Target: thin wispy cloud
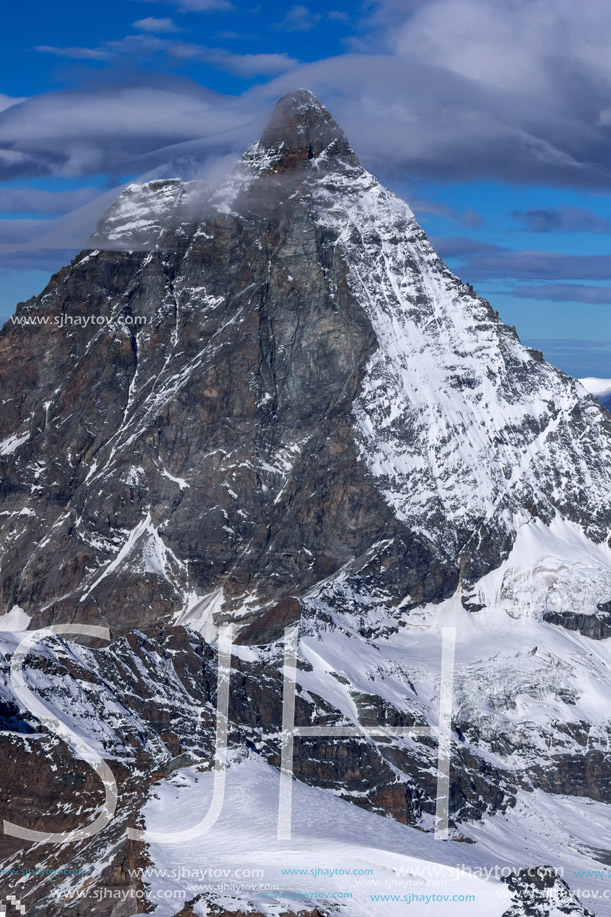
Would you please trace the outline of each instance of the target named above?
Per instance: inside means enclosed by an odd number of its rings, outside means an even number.
[[[88,91],[51,93],[31,99],[0,113],[0,178],[37,175],[84,176],[105,172],[112,175],[134,168],[134,158],[183,141],[214,136],[253,120],[246,103],[179,81],[172,87],[172,81],[165,80],[164,87],[128,87],[104,85]],[[233,137],[228,143],[236,144]]]
[[[70,59],[88,61],[108,61],[112,56],[110,51],[99,48],[73,47],[61,47],[46,45],[39,45],[35,47],[36,51]]]
[[[180,32],[181,28],[170,18],[163,18],[148,17],[138,20],[133,23],[134,27],[143,31],[151,33],[159,33],[166,34]]]
[[[298,66],[299,61],[285,54],[267,53],[255,54],[236,54],[221,50],[212,50],[205,53],[206,59],[218,68],[243,76],[266,75],[273,75],[291,70]]]
[[[519,222],[522,229],[530,232],[541,233],[559,232],[566,233],[607,233],[611,231],[611,219],[605,218],[587,209],[574,207],[563,206],[552,208],[539,208],[522,211],[513,211],[511,216]]]
[[[188,12],[210,12],[228,10],[233,8],[232,3],[227,0],[142,0],[142,2],[171,4],[178,7],[179,11]]]
[[[0,149],[0,180],[9,180],[17,178],[26,179],[36,178],[52,174],[54,166],[59,165],[59,159],[52,156],[48,150],[41,154],[33,151],[29,153],[12,149]]]
[[[0,112],[5,110],[24,101],[25,101],[25,97],[13,97],[0,93]]]
[[[48,216],[53,216],[66,213],[94,199],[99,196],[99,189],[92,187],[81,188],[72,190],[50,191],[33,187],[0,187],[0,213],[8,214],[33,213]]]
[[[421,215],[430,215],[440,217],[452,224],[471,229],[476,228],[482,224],[482,216],[476,211],[471,209],[463,211],[459,211],[449,205],[428,199],[414,197],[410,199],[410,204],[417,217]]]
[[[611,305],[611,286],[594,286],[582,284],[556,283],[544,283],[546,284],[534,285],[524,284],[511,290],[511,295],[519,298],[534,299],[555,302],[583,303],[595,305]]]
[[[162,54],[177,60],[197,60],[208,63],[217,68],[246,78],[253,76],[273,76],[284,73],[295,68],[299,64],[298,60],[284,53],[245,53],[241,54],[221,49],[210,48],[194,43],[172,38],[162,37],[151,29],[142,33],[126,36],[122,39],[106,41],[100,48],[50,48],[43,46],[36,49],[75,59],[108,60],[112,58],[118,59],[122,57],[137,58],[144,58]]]
[[[513,279],[611,281],[611,254],[574,255],[558,252],[536,250],[514,251],[499,245],[461,237],[434,237],[430,240],[444,258],[460,259],[465,275],[475,278],[490,277]]]
[[[283,19],[275,25],[275,28],[287,31],[308,31],[318,24],[322,18],[321,14],[315,13],[305,6],[301,5],[295,5],[288,11]]]
[[[128,57],[133,60],[138,59],[142,60],[157,55],[165,55],[182,59],[195,58],[201,55],[204,49],[199,45],[178,39],[169,38],[150,33],[140,33],[125,36],[121,39],[107,41],[104,46],[115,58]]]
[[[569,338],[533,337],[524,339],[524,343],[542,351],[546,359],[550,362],[561,367],[576,377],[593,376],[608,378],[611,373],[611,339],[587,339],[577,340]]]

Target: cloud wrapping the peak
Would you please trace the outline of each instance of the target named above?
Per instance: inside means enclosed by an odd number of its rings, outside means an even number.
[[[353,53],[304,65],[287,78],[274,79],[264,90],[269,99],[297,85],[308,85],[330,108],[366,161],[386,175],[394,169],[408,174],[451,180],[496,178],[500,180],[603,188],[611,185],[611,130],[596,125],[597,111],[590,114],[581,101],[568,113],[567,93],[559,91],[554,107],[547,99],[540,105],[532,98],[481,84],[440,66],[398,55]]]
[[[611,186],[611,8],[607,0],[593,0],[579,6],[566,0],[514,0],[500,5],[497,0],[381,0],[349,53],[300,65],[288,52],[238,54],[223,48],[210,48],[163,34],[153,25],[173,20],[150,17],[137,21],[142,31],[92,48],[40,46],[48,53],[120,66],[160,54],[171,67],[187,61],[208,64],[246,79],[269,77],[269,82],[249,89],[241,99],[225,98],[226,116],[246,103],[256,118],[262,118],[276,96],[297,86],[308,86],[323,99],[346,132],[363,161],[385,180],[394,175],[456,181],[478,179],[540,183],[606,190]],[[36,110],[46,125],[56,116],[56,138],[31,150],[26,129],[23,142],[15,135],[8,146],[4,143],[5,125],[0,110],[0,148],[54,162],[65,122],[53,97],[44,96]],[[100,126],[108,125],[109,137],[98,131],[94,142],[84,114],[75,112],[75,126],[82,125],[81,151],[99,143],[104,153],[116,136],[109,113],[116,108],[119,120],[124,119],[125,101],[117,94],[106,102],[109,117],[102,116]],[[307,30],[317,23],[321,15],[300,4],[290,7],[277,29]],[[138,145],[152,151],[160,131],[146,126],[157,114],[143,111],[148,101],[139,93],[133,121],[144,126]],[[206,11],[229,8],[228,0],[172,0],[179,11]],[[170,112],[167,143],[177,118]],[[187,139],[183,130],[177,130],[174,143]],[[90,106],[100,110],[94,89]],[[67,106],[74,110],[74,99],[67,95]],[[68,147],[77,143],[68,130]],[[124,144],[129,158],[133,142]],[[121,147],[112,156],[113,163],[119,159]],[[89,105],[83,92],[82,107]]]
[[[611,177],[611,5],[605,0],[592,0],[587,4],[576,4],[571,0],[513,0],[502,4],[495,0],[381,0],[365,34],[353,42],[354,54],[312,64],[303,71],[302,80],[334,104],[334,110],[358,146],[361,133],[365,138],[367,156],[396,163],[398,168],[447,179],[474,177],[595,187],[609,186]],[[377,153],[370,150],[376,140]]]
[[[103,85],[84,92],[57,92],[34,98],[0,112],[0,178],[50,174],[65,176],[83,176],[101,173],[116,174],[128,170],[139,171],[134,160],[153,151],[182,142],[229,132],[225,142],[230,149],[238,142],[232,132],[241,125],[249,124],[253,117],[239,99],[229,103],[226,96],[179,83],[175,88]],[[244,130],[244,138],[251,135]]]

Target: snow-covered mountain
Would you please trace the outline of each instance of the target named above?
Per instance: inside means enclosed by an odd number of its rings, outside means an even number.
[[[471,915],[586,913],[569,888],[596,914],[611,913],[602,873],[610,855],[611,758],[608,753],[611,613],[611,417],[580,383],[546,363],[437,257],[408,207],[363,169],[338,125],[311,94],[303,90],[280,99],[266,130],[219,189],[172,179],[127,188],[107,213],[85,250],[0,333],[0,499],[0,624],[7,633],[1,686],[5,749],[17,764],[7,787],[12,819],[39,825],[35,802],[17,783],[24,771],[40,781],[40,800],[62,799],[54,817],[68,830],[77,809],[53,785],[71,757],[39,717],[28,714],[8,670],[21,630],[75,622],[109,629],[110,647],[84,649],[50,636],[30,678],[53,712],[117,768],[122,817],[69,856],[93,877],[81,899],[81,880],[21,882],[24,899],[33,914],[89,913],[87,896],[104,887],[139,890],[119,913],[96,899],[96,914],[132,913],[147,896],[158,914],[199,913],[212,902],[224,912],[289,913],[290,895],[208,889],[163,905],[142,877],[203,856],[207,837],[168,854],[163,842],[121,841],[128,823],[153,830],[190,819],[196,783],[208,786],[214,753],[218,629],[235,626],[230,692],[229,785],[258,812],[252,784],[269,785],[280,764],[286,627],[297,628],[297,723],[353,730],[354,735],[303,735],[295,741],[294,771],[306,812],[336,806],[339,848],[359,862],[376,847],[383,882],[399,856],[482,869],[495,862],[515,875],[508,884],[488,874]],[[455,643],[450,750],[449,841],[433,839],[439,817],[438,748],[446,741],[441,657]],[[291,863],[329,852],[304,815],[295,814],[295,845],[276,848],[265,869],[277,871],[284,850]],[[361,884],[353,899],[312,898],[309,883],[297,907],[356,916],[382,913]],[[209,841],[242,850],[250,831],[269,835],[269,824],[241,825],[235,800]],[[99,785],[78,761],[74,776],[84,795],[80,816],[100,805]],[[41,853],[7,837],[5,862],[31,865]],[[558,874],[534,884],[521,870],[549,864]],[[44,859],[49,869],[64,868],[65,849]],[[410,910],[430,914],[430,902],[412,900]]]

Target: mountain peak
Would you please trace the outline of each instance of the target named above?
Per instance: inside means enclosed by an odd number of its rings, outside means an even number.
[[[359,162],[342,130],[327,109],[313,93],[306,89],[299,89],[285,94],[278,99],[259,143],[257,149],[273,156],[273,171],[290,171],[296,169],[305,162],[316,160],[323,154],[325,159],[330,157],[345,159],[349,164],[358,166]]]

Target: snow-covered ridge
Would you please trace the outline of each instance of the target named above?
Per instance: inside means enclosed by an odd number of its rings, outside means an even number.
[[[380,345],[368,364],[363,390],[353,410],[364,458],[396,514],[441,547],[453,551],[482,525],[515,532],[511,516],[523,507],[551,519],[556,510],[583,519],[595,539],[607,538],[610,526],[611,467],[604,457],[608,435],[605,417],[577,382],[541,359],[538,354],[521,344],[514,330],[500,322],[497,315],[443,264],[418,226],[409,207],[362,169],[338,168],[330,173],[312,177],[309,183],[320,223],[336,232],[338,248],[348,266],[351,288],[370,318]]]
[[[228,884],[213,878],[205,899],[230,911],[237,909],[236,898],[258,912],[276,917],[294,910],[303,915],[335,898],[338,917],[381,917],[390,911],[388,900],[372,901],[372,896],[389,890],[424,891],[425,883],[413,883],[413,876],[431,874],[439,878],[439,885],[426,890],[473,896],[488,917],[500,917],[507,905],[499,883],[486,882],[475,869],[473,874],[452,867],[452,853],[426,835],[346,803],[319,789],[296,782],[294,787],[292,841],[277,840],[278,773],[256,755],[233,761],[227,772],[227,785],[221,818],[207,836],[178,845],[152,844],[150,848],[152,890],[181,887],[181,875],[196,876],[202,862],[202,850],[207,849],[206,865],[222,873],[223,868],[263,866],[264,880],[244,882],[245,889],[239,897],[224,890]],[[144,810],[147,828],[154,831],[167,826],[169,819],[180,831],[193,826],[210,805],[213,775],[190,768],[163,782]],[[447,903],[431,894],[425,911],[433,917],[446,917]],[[473,897],[468,904],[464,898],[453,903],[452,912],[461,917],[474,913]],[[465,863],[479,865],[477,856],[467,849]],[[353,869],[355,875],[369,876],[363,881],[349,877]],[[409,911],[424,914],[413,901]],[[327,875],[316,874],[324,862]],[[409,876],[403,883],[396,875]],[[437,865],[435,857],[442,857],[442,865]]]
[[[90,247],[101,249],[112,248],[149,251],[154,248],[163,236],[172,230],[176,231],[182,225],[192,223],[201,213],[210,191],[203,181],[184,182],[178,178],[154,180],[141,185],[133,182],[123,191],[105,213],[90,241]]]

